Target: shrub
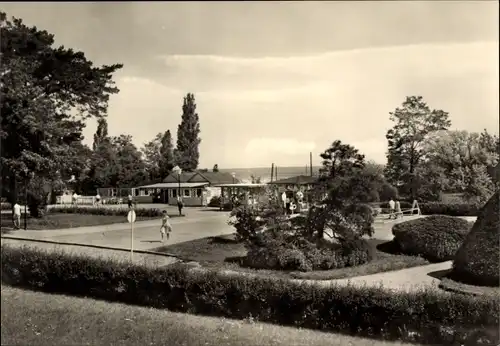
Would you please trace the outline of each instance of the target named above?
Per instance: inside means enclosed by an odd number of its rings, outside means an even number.
[[[496,192],[490,199],[482,209],[478,218],[464,242],[456,254],[451,275],[454,280],[461,281],[474,285],[499,286],[500,282],[499,278],[500,268],[499,260],[500,256],[500,219],[499,192]]]
[[[257,321],[346,333],[362,336],[431,344],[497,345],[499,340],[498,332],[500,297],[494,296],[474,297],[448,294],[433,290],[410,292],[391,292],[381,288],[329,285],[313,285],[257,276],[225,275],[216,272],[194,271],[181,267],[150,268],[128,263],[119,263],[109,260],[73,256],[61,252],[53,253],[27,248],[13,248],[3,244],[1,254],[2,282],[10,285],[53,293],[63,293],[175,311],[240,319],[251,317]]]
[[[460,246],[461,246],[470,228],[470,223],[463,219],[449,216],[439,215],[435,215],[427,217],[395,224],[392,229],[394,240],[404,254],[421,256],[431,261],[444,261],[451,260]]]
[[[213,196],[209,202],[208,205],[208,207],[215,207],[220,208],[221,198],[220,196]],[[224,211],[228,211],[232,210],[232,203],[228,201],[224,203],[223,208]]]
[[[423,215],[437,215],[460,216],[477,216],[479,209],[478,205],[474,204],[460,203],[447,203],[431,202],[429,203],[423,203],[419,204],[420,210]]]
[[[115,216],[122,216],[126,217],[129,211],[129,208],[108,208],[100,206],[98,207],[67,206],[64,207],[56,206],[49,209],[49,213],[59,213],[82,214],[100,215]],[[162,209],[154,208],[134,208],[137,217],[162,217]]]
[[[256,235],[255,241],[249,248],[247,255],[244,261],[244,265],[256,269],[287,270],[307,271],[316,270],[328,270],[360,265],[372,260],[374,256],[373,250],[364,239],[348,240],[338,243],[332,243],[323,239],[313,242],[303,238],[296,238],[292,235],[287,235],[279,231],[277,232],[266,232]]]
[[[10,203],[6,202],[1,202],[0,205],[0,210],[10,210],[12,209],[12,205]]]

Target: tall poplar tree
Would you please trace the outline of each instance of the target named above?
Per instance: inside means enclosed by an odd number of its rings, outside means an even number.
[[[185,171],[193,171],[197,169],[199,164],[199,146],[201,142],[201,138],[199,137],[200,131],[199,117],[196,111],[196,104],[194,95],[192,93],[188,93],[184,98],[182,109],[182,120],[178,127],[177,136],[177,146],[175,152],[175,161],[178,166]]]

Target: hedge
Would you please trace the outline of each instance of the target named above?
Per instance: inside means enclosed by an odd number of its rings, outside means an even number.
[[[323,286],[255,276],[225,275],[212,271],[192,271],[179,266],[159,268],[150,268],[125,262],[119,263],[111,260],[74,256],[61,252],[52,253],[27,247],[15,248],[3,244],[1,253],[2,282],[10,285],[53,293],[69,294],[183,312],[240,319],[251,317],[259,321],[344,333],[360,336],[434,344],[496,345],[500,339],[498,328],[500,296],[473,297],[449,294],[429,289],[416,292],[392,292],[379,288],[329,285]]]
[[[460,247],[463,243],[472,225],[472,224],[461,218],[442,215],[433,215],[422,218],[399,223],[394,225],[392,229],[394,237],[394,241],[398,246],[401,252],[407,255],[414,255],[421,256],[430,261],[438,262],[452,260]]]
[[[11,204],[7,202],[1,202],[0,205],[0,210],[11,210],[12,208]]]
[[[97,215],[118,216],[126,216],[131,209],[125,208],[118,208],[96,207],[67,206],[65,207],[56,206],[48,209],[49,213],[60,213],[83,214]],[[161,217],[163,210],[158,208],[134,208],[137,217]],[[170,216],[176,216],[175,214]]]
[[[462,216],[477,216],[480,208],[481,207],[475,204],[459,203],[446,203],[431,202],[427,203],[419,203],[420,210],[423,215],[435,215]]]

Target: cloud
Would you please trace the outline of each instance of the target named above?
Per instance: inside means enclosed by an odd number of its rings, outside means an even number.
[[[194,56],[176,55],[161,58],[163,63],[155,66],[154,73],[129,75],[116,81],[121,92],[111,97],[109,112],[110,134],[131,133],[138,145],[150,140],[158,132],[170,129],[174,135],[180,121],[182,99],[188,91],[195,94],[201,126],[201,167],[210,167],[216,162],[221,167],[241,167],[264,166],[282,159],[281,165],[303,165],[304,154],[312,150],[315,164],[320,162],[318,154],[336,139],[355,146],[370,159],[384,162],[386,147],[385,133],[390,126],[389,113],[404,101],[405,96],[422,95],[430,107],[448,111],[454,128],[479,131],[485,128],[498,133],[499,91],[498,63],[498,42],[478,42],[465,44],[420,45],[333,52],[307,56],[248,58],[211,56]],[[94,129],[91,125],[85,134],[90,141]]]

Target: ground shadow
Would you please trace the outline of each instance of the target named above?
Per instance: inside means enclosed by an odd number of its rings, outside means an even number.
[[[142,240],[139,242],[144,243],[161,243],[161,240],[155,239],[157,240]]]
[[[236,238],[236,234],[234,233],[232,234],[222,235],[211,237],[211,243],[222,244],[238,244],[239,242]]]
[[[377,250],[383,252],[394,255],[398,255],[402,254],[402,252],[399,246],[396,242],[392,241],[387,241],[376,246]]]
[[[245,262],[246,256],[232,256],[230,257],[226,257],[224,260],[224,262],[237,264],[243,267]]]
[[[205,212],[231,212],[228,210],[220,210],[220,208],[218,207],[209,207],[205,209],[201,209],[200,211]]]
[[[443,270],[440,270],[427,273],[427,275],[436,279],[440,280],[444,278],[447,278],[451,271],[451,269],[447,269]]]

